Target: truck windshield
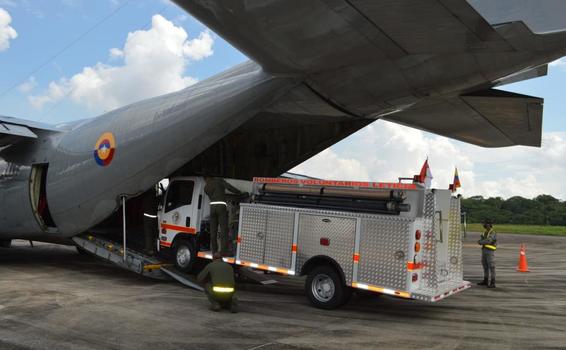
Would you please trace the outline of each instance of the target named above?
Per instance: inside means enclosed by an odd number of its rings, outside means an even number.
[[[173,181],[169,186],[167,192],[166,199],[165,212],[168,212],[177,208],[191,204],[192,200],[194,185],[194,181]]]

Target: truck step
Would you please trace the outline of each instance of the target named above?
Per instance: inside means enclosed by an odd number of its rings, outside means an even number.
[[[275,280],[268,277],[269,276],[263,273],[259,273],[255,271],[250,268],[245,267],[241,267],[238,269],[238,273],[240,276],[252,281],[260,284],[265,285],[277,284],[278,282]]]

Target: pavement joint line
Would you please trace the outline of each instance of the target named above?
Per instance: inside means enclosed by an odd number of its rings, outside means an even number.
[[[262,348],[269,345],[273,345],[276,343],[268,342],[270,343],[261,344],[263,345],[256,346],[252,348],[247,349],[249,350],[254,350]]]

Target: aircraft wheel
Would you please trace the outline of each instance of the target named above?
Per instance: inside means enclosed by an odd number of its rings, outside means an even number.
[[[8,239],[6,240],[0,240],[0,248],[10,248],[11,246],[12,240]]]
[[[187,240],[180,240],[176,245],[174,250],[175,260],[175,266],[180,270],[184,272],[190,272],[196,259],[196,254],[195,249],[193,243]]]

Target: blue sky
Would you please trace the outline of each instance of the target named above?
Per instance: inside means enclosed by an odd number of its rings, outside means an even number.
[[[222,71],[247,59],[243,55],[176,6],[164,0],[0,0],[0,8],[10,15],[11,22],[3,25],[0,14],[0,114],[50,123],[55,123],[94,116],[125,103],[174,90]],[[507,86],[506,90],[545,98],[543,149],[520,147],[491,151],[380,121],[341,142],[296,169],[316,176],[365,180],[395,180],[397,176],[406,176],[416,171],[428,155],[437,186],[444,187],[451,179],[454,166],[459,166],[464,194],[500,195],[506,197],[517,195],[532,197],[541,193],[550,193],[566,199],[566,185],[555,179],[559,173],[566,172],[566,88],[566,61],[551,66],[549,76]],[[171,38],[176,54],[161,55],[163,48],[156,44],[155,35],[165,35]],[[2,30],[11,27],[18,36],[7,40],[9,47],[2,49]],[[143,51],[148,49],[150,60],[144,62]],[[98,89],[96,83],[105,82],[105,89]],[[332,169],[325,169],[326,164],[333,164]],[[391,147],[393,138],[397,147]]]
[[[129,32],[151,28],[152,15],[160,14],[177,25],[183,27],[192,38],[206,28],[175,5],[163,0],[146,0],[136,1],[114,0],[56,0],[0,0],[0,7],[8,11],[12,18],[11,26],[17,31],[18,37],[10,42],[10,48],[0,53],[0,64],[2,71],[0,82],[0,113],[0,114],[50,122],[57,122],[97,115],[100,111],[95,109],[85,109],[83,105],[65,101],[54,107],[50,106],[40,109],[33,108],[27,100],[27,94],[20,91],[17,87],[32,76],[37,83],[35,90],[39,91],[52,81],[56,81],[65,76],[69,77],[81,71],[86,66],[92,66],[98,62],[116,64],[109,56],[109,50],[116,47],[122,48]],[[244,56],[216,35],[214,42],[214,54],[204,60],[187,64],[187,71],[191,76],[201,80],[245,60]],[[54,59],[50,59],[76,40],[76,43],[64,51]],[[85,32],[89,32],[77,41]],[[7,94],[3,92],[12,88]],[[37,72],[31,73],[41,66]]]

